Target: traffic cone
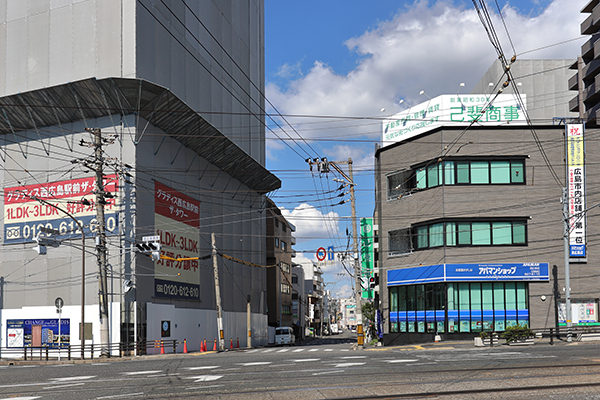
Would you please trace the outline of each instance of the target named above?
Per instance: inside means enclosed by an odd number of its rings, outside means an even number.
[[[239,338],[237,338],[237,341],[236,348],[240,349],[239,348]]]
[[[217,351],[217,339],[215,339],[214,344],[213,351]]]
[[[200,352],[204,352],[205,351],[204,347],[204,343],[205,342],[201,341],[200,346]]]
[[[163,342],[163,340],[161,340],[160,347],[160,354],[165,354]]]
[[[206,337],[203,342],[204,350],[206,353],[207,349]]]
[[[188,353],[187,344],[186,340],[184,337],[184,342],[183,353]]]
[[[230,342],[230,349],[233,349],[233,342],[231,337]]]

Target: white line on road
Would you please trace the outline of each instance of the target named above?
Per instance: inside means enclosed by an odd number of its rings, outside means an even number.
[[[267,353],[275,351],[277,349],[272,348],[274,349],[267,349],[263,351],[263,353]]]
[[[31,397],[16,397],[6,398],[0,399],[1,400],[33,400],[41,398],[41,396],[35,396]]]
[[[344,357],[337,357],[335,358],[346,359],[363,359],[368,357],[366,356],[346,356]]]
[[[361,365],[365,365],[367,363],[361,362],[363,363],[355,363],[350,362],[346,363],[339,363],[334,365],[336,368],[343,367],[357,366]]]
[[[396,359],[392,360],[380,360],[382,361],[390,363],[405,363],[415,362],[419,361],[415,359],[405,360],[399,359]]]
[[[133,396],[143,395],[145,393],[141,392],[136,393],[124,394],[123,394],[108,396],[97,397],[96,400],[104,399],[108,399],[124,397]]]
[[[314,352],[320,350],[318,349],[310,349],[309,352]]]
[[[334,350],[332,349],[326,349],[323,351],[328,352],[330,352]]]
[[[184,369],[191,370],[195,370],[212,369],[219,368],[219,366],[201,366],[197,367],[188,367]]]
[[[342,349],[340,351],[344,352],[348,352],[351,350],[347,349]]]
[[[127,375],[139,375],[152,374],[156,374],[162,372],[162,370],[153,370],[149,371],[141,371],[125,372],[122,374]]]
[[[201,376],[186,377],[186,379],[194,379],[194,382],[201,382],[214,381],[219,379],[223,377],[223,375],[199,375]]]
[[[319,358],[315,358],[311,359],[301,359],[289,360],[292,362],[313,362],[318,361],[321,359]]]
[[[225,385],[207,385],[209,386],[196,387],[186,388],[186,390],[204,389],[211,388],[221,387]]]
[[[258,349],[252,349],[254,350],[250,350],[244,351],[247,353],[252,353],[257,352],[260,350]]]
[[[314,376],[319,375],[320,375],[336,373],[341,373],[346,371],[342,370],[330,370],[332,371],[328,371],[316,373],[311,374]]]
[[[82,385],[85,385],[84,381],[80,383],[77,383],[61,385],[57,385],[45,387],[42,389],[52,389],[70,387]]]
[[[251,362],[249,363],[237,363],[237,365],[246,366],[251,366],[264,365],[268,365],[273,363],[271,362]]]
[[[296,349],[291,352],[301,352],[305,350],[306,349]]]
[[[60,382],[72,381],[83,380],[91,379],[97,377],[95,376],[74,376],[72,377],[52,378],[52,380]]]
[[[283,349],[276,351],[279,353],[286,352],[290,351],[290,349]]]

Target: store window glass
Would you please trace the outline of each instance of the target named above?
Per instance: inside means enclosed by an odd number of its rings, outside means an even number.
[[[458,294],[457,283],[448,283],[447,290],[448,329],[449,333],[458,332],[459,330],[458,298]]]
[[[480,332],[482,329],[482,320],[483,322],[482,313],[482,304],[481,283],[471,283],[470,286],[471,313],[471,330],[475,332]]]
[[[427,181],[426,170],[423,168],[416,170],[416,188],[419,189],[423,189],[427,188]]]
[[[432,187],[440,185],[440,177],[439,164],[435,164],[428,167],[427,168],[427,187]]]
[[[446,223],[445,227],[446,229],[446,245],[449,246],[456,246],[456,223]]]
[[[516,282],[517,300],[517,312],[518,324],[529,326],[528,303],[528,288],[525,282]]]
[[[416,228],[416,247],[417,249],[430,247],[429,246],[429,237],[428,226],[422,226]]]
[[[524,183],[524,162],[522,161],[511,161],[511,183]]]
[[[482,303],[483,325],[483,331],[493,331],[493,287],[491,282],[485,282],[481,283]]]
[[[471,224],[472,228],[472,245],[491,245],[491,239],[490,222],[474,222]]]
[[[511,222],[492,222],[492,243],[495,245],[512,244],[512,226]]]
[[[471,161],[471,184],[489,184],[489,165],[488,161]]]
[[[444,164],[444,184],[449,185],[454,185],[455,183],[455,169],[454,162],[450,161],[445,161]]]
[[[494,327],[496,331],[505,331],[505,322],[506,318],[505,307],[504,282],[493,282],[494,314]]]
[[[506,312],[506,327],[513,326],[517,325],[517,311],[516,290],[516,286],[514,282],[505,282],[505,290]]]
[[[399,316],[399,332],[407,332],[407,324],[406,320],[407,316],[407,287],[402,285],[399,289],[398,298],[399,296],[399,304],[398,308]]]
[[[470,176],[469,172],[470,170],[468,161],[464,161],[466,162],[456,162],[456,174],[457,180],[456,180],[458,184],[466,184],[470,183]]]
[[[398,312],[398,293],[399,287],[392,287],[389,292],[390,296],[390,319],[391,323],[390,327],[390,331],[394,333],[398,332],[398,321],[399,317]]]
[[[444,223],[434,224],[429,226],[429,247],[438,247],[444,245]]]
[[[525,244],[526,242],[526,226],[525,222],[513,222],[512,225],[512,231],[513,243],[516,244]]]
[[[493,161],[490,163],[491,181],[492,184],[511,184],[511,165],[509,161]]]
[[[470,294],[469,283],[458,283],[459,299],[459,310],[460,328],[460,332],[470,332]]]
[[[463,223],[459,223],[457,224],[458,230],[458,244],[461,245],[470,245],[471,243],[471,224],[467,222]]]

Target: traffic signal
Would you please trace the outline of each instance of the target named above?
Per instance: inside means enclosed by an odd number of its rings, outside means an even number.
[[[374,275],[369,278],[369,288],[372,290],[376,289],[376,285],[377,287],[379,283],[378,280],[378,275]]]
[[[140,253],[145,254],[150,256],[153,261],[158,261],[160,258],[161,243],[157,242],[142,242],[135,245]]]
[[[37,246],[33,248],[39,253],[37,254],[43,255],[47,254],[47,246],[54,247],[59,247],[60,243],[61,242],[53,238],[38,235],[34,239],[34,240],[37,244]]]

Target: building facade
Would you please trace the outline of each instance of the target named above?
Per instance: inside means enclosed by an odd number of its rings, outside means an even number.
[[[585,196],[587,204],[595,204],[600,198],[592,191],[587,192],[567,174],[565,159],[568,154],[565,140],[567,129],[563,122],[575,122],[563,103],[554,109],[567,114],[549,116],[547,109],[533,107],[528,116],[538,124],[520,123],[516,121],[492,124],[480,123],[464,126],[445,124],[376,149],[376,216],[379,228],[379,280],[385,344],[392,344],[428,341],[439,335],[446,339],[467,339],[486,331],[503,332],[507,327],[519,324],[539,329],[554,328],[565,324],[565,284],[563,207],[560,201],[566,182],[577,191],[573,196]],[[576,325],[597,325],[598,292],[596,281],[587,277],[595,275],[594,241],[583,239],[587,257],[572,256],[571,295]],[[519,87],[529,109],[530,99],[562,98],[566,89],[555,93],[555,86],[523,85]],[[458,100],[450,107],[453,113],[470,112],[470,97],[488,97],[479,93],[452,97]],[[539,63],[535,74],[544,82],[553,81],[553,70],[545,67],[554,63]],[[597,159],[593,141],[585,144],[585,163],[590,166]],[[588,185],[595,185],[600,177],[593,171],[583,169],[583,162],[579,170]],[[509,110],[510,105],[482,108],[484,113]],[[499,82],[501,74],[493,79],[486,75],[481,82]],[[587,237],[593,234],[588,214]],[[516,76],[519,70],[517,61],[511,69]],[[521,106],[514,106],[515,116],[523,111]],[[560,75],[569,64],[561,61]],[[583,142],[579,142],[580,156],[583,161]],[[596,134],[588,129],[586,136]]]
[[[292,280],[292,257],[295,256],[291,245],[295,244],[295,239],[292,235],[295,230],[295,226],[289,223],[282,215],[278,207],[269,199],[267,199],[267,265],[269,266],[267,270],[267,292],[268,318],[269,326],[286,326],[291,327],[293,323],[292,302],[293,291]]]
[[[0,176],[4,190],[1,228],[4,233],[0,258],[1,294],[1,347],[28,346],[31,342],[7,342],[7,328],[27,333],[28,321],[36,320],[51,324],[56,317],[55,298],[64,299],[62,318],[70,323],[70,345],[83,343],[78,327],[81,322],[92,325],[86,343],[99,343],[99,291],[107,295],[111,343],[187,339],[188,349],[199,350],[201,341],[218,338],[211,238],[214,233],[219,254],[257,265],[266,265],[266,193],[280,187],[280,180],[265,169],[264,116],[264,13],[262,0],[240,4],[234,1],[181,2],[97,0],[49,2],[19,2],[0,0],[1,50],[4,62],[0,75],[0,101],[4,117],[1,121],[3,166]],[[245,338],[250,329],[253,345],[267,344],[266,269],[218,257],[225,339]],[[89,161],[105,163],[104,185],[113,198],[105,204],[107,263],[98,266],[95,254],[98,226],[94,209],[84,205],[94,201],[98,190]],[[134,250],[144,237],[154,237],[167,259],[154,261]],[[31,245],[43,226],[61,245],[42,255],[36,254]],[[103,157],[94,156],[93,137],[88,129],[101,130]],[[251,303],[251,327],[246,326],[248,298]],[[107,287],[99,288],[98,277],[107,274]],[[198,260],[178,261],[185,257]]]

